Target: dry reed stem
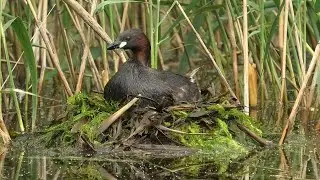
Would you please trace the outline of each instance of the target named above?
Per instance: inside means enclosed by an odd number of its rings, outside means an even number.
[[[258,81],[256,65],[253,63],[249,63],[249,73],[248,71],[249,79],[249,101],[250,107],[256,107],[258,104]]]
[[[121,25],[121,21],[120,17],[122,17],[120,15],[116,4],[114,4],[114,9],[116,13],[117,20],[119,25]]]
[[[140,98],[136,97],[134,98],[124,106],[107,118],[106,120],[102,121],[98,130],[98,134],[101,134],[102,133],[112,124],[124,113],[138,101],[139,99]],[[138,96],[140,96],[139,94]]]
[[[85,39],[83,39],[85,45],[84,46],[84,50],[83,54],[81,58],[81,63],[79,73],[78,79],[75,92],[77,93],[81,91],[82,87],[82,85],[84,74],[86,67],[86,63],[90,50],[89,52],[89,47],[87,43],[86,44]]]
[[[287,177],[288,174],[290,174],[289,170],[288,159],[285,153],[285,150],[283,148],[279,147],[280,161],[279,167],[280,171],[279,172],[278,177]]]
[[[283,8],[279,10],[282,10],[278,13],[280,13],[279,18],[279,22],[278,37],[278,45],[281,51],[283,48],[283,33],[284,33],[283,29],[284,25],[283,27],[284,19],[284,12]],[[280,6],[283,2],[283,0],[280,0]]]
[[[35,27],[34,32],[32,38],[32,44],[40,44],[41,35],[38,27]],[[39,53],[40,47],[32,47],[34,55],[34,57],[36,61],[37,64],[39,60]],[[39,2],[39,7],[37,13],[37,15],[38,19],[42,21],[42,17],[41,14],[42,16],[41,10],[43,9],[42,4],[43,6],[43,1],[41,0]],[[46,26],[46,24],[42,23],[41,26]]]
[[[281,71],[281,77],[282,81],[281,86],[281,90],[279,102],[281,106],[282,106],[286,92],[285,93],[286,85],[286,61],[287,51],[286,53],[287,47],[287,36],[288,20],[289,4],[289,0],[285,0],[284,13],[284,20],[283,27],[280,29],[283,29],[283,34],[282,32],[283,37],[283,41],[279,43],[284,43],[282,44],[281,55],[281,60],[282,64]]]
[[[214,59],[210,52],[201,38],[201,37],[196,30],[192,24],[190,20],[184,11],[182,7],[178,1],[175,1],[182,13],[186,19],[190,27],[191,27],[199,41],[202,47],[206,52],[213,64],[217,71],[219,75],[222,80],[223,84],[227,87],[231,95],[235,100],[236,98],[237,103],[239,103],[239,100],[234,93],[232,89],[228,83],[226,79],[223,75],[220,69]]]
[[[89,53],[89,57],[88,58],[90,67],[92,72],[93,78],[96,84],[97,89],[99,92],[103,90],[104,84],[103,86],[101,79],[103,78],[100,75],[100,74],[96,66],[93,58],[91,53]]]
[[[71,77],[73,84],[74,85],[76,81],[76,74],[74,70],[74,66],[73,64],[71,52],[68,38],[67,33],[67,32],[62,21],[62,16],[61,18],[60,12],[61,10],[59,5],[57,5],[58,16],[58,21],[60,26],[62,37],[63,37],[62,40],[64,44],[64,48],[66,53],[67,62]],[[71,14],[70,15],[73,22],[74,19]],[[59,2],[59,0],[56,0],[56,4],[60,3]]]
[[[44,80],[45,70],[47,58],[46,60],[46,49],[42,48],[40,50],[41,71],[40,72],[38,88],[38,93],[40,94],[41,92]],[[47,20],[48,2],[47,0],[43,0],[43,4],[42,9],[43,9],[42,13],[42,17],[41,20],[43,24],[42,25],[46,30]],[[45,46],[44,40],[41,37],[40,42],[40,46],[43,47]]]
[[[71,12],[69,8],[67,8],[72,18],[72,20],[75,26],[79,33],[85,47],[84,46],[84,51],[85,53],[83,55],[81,64],[80,69],[79,76],[76,88],[76,92],[80,92],[82,88],[82,84],[85,70],[87,58],[89,58],[89,62],[92,73],[93,78],[96,84],[97,88],[98,91],[102,91],[102,85],[101,78],[98,71],[91,54],[89,48],[89,42],[87,42],[87,40],[82,29],[84,28],[80,28],[80,24],[78,17]],[[96,6],[96,2],[95,0],[92,4],[91,11],[90,13],[93,17],[94,10]],[[90,30],[88,30],[88,38],[90,34]]]
[[[14,64],[14,66],[12,68],[12,72],[13,72],[17,65],[20,63],[23,65],[25,64],[22,62],[20,62],[24,53],[23,51],[17,61],[10,61],[12,62],[8,61],[12,64]],[[2,89],[5,85],[9,79],[9,76],[7,76],[5,80],[4,80],[0,89]],[[1,60],[1,62],[7,62],[7,60]]]
[[[289,4],[289,0],[285,0],[284,11],[284,16],[282,10],[281,13],[280,17],[282,20],[280,25],[284,26],[283,27],[279,27],[279,40],[281,35],[281,41],[279,41],[281,56],[281,64],[282,62],[281,71],[281,83],[280,96],[279,100],[278,113],[277,122],[280,123],[283,113],[283,105],[284,99],[286,92],[286,58],[287,36],[288,16]]]
[[[240,92],[239,83],[238,70],[237,53],[237,47],[235,35],[233,20],[230,10],[230,9],[227,3],[225,3],[226,5],[228,20],[228,24],[229,30],[227,31],[229,35],[230,39],[230,40],[232,51],[233,68],[234,80],[235,92],[237,97],[240,98]]]
[[[102,78],[102,85],[105,86],[109,80],[109,76],[108,71],[103,70],[101,74]]]
[[[312,83],[310,87],[309,94],[307,99],[306,108],[306,115],[302,122],[304,126],[308,124],[308,120],[312,118],[309,118],[310,113],[311,109],[311,106],[314,99],[315,92],[317,83],[317,77],[319,76],[320,66],[320,61],[318,60],[316,64],[315,70],[315,74],[314,72]]]
[[[141,12],[142,26],[143,31],[146,35],[147,32],[146,27],[147,27],[146,22],[146,14],[145,10],[146,8],[144,4],[140,4],[141,6],[140,5]]]
[[[290,12],[293,20],[292,24],[293,22],[294,30],[294,34],[297,45],[298,56],[301,68],[300,66],[300,68],[302,71],[302,76],[301,83],[303,80],[306,72],[304,61],[303,63],[302,47],[300,40],[301,39],[299,35],[300,32],[299,31],[296,24],[294,11],[293,8],[292,1],[290,1]]]
[[[40,24],[41,24],[37,17],[34,9],[32,3],[31,5],[31,0],[27,0],[28,4],[33,15],[35,19],[37,25],[40,31],[40,33],[46,45],[46,46],[51,58],[54,65],[57,70],[66,91],[69,96],[72,96],[73,94],[68,83],[66,78],[60,66],[58,57],[56,51],[55,52],[51,44],[48,36],[46,31],[47,30],[40,26]]]
[[[125,23],[127,19],[128,15],[128,10],[129,4],[127,1],[124,5],[123,13],[121,22],[120,27],[120,32],[123,32],[125,27]]]
[[[108,82],[109,80],[109,74],[110,70],[108,62],[107,53],[107,45],[105,41],[100,38],[98,40],[102,50],[101,54],[102,59],[103,69],[101,73],[102,79],[103,77],[102,84],[104,87],[105,85],[104,81]],[[102,27],[105,32],[106,29],[106,14],[103,12],[97,15],[100,20]]]
[[[74,0],[62,0],[73,9],[88,25],[103,39],[107,42],[112,44],[112,40],[111,39],[103,29],[89,13],[77,2]],[[118,51],[115,51],[121,58],[124,63],[126,60],[126,59],[123,53]]]
[[[5,144],[9,144],[11,140],[11,138],[5,124],[3,120],[2,108],[1,107],[0,118],[0,132],[1,130],[0,136],[2,137],[4,145]]]
[[[315,67],[316,63],[319,63],[316,61],[320,61],[320,56],[319,58],[320,50],[320,42],[319,42],[316,47],[315,52],[311,61],[307,72],[305,77],[304,81],[303,81],[297,97],[294,104],[288,119],[287,120],[286,126],[284,127],[281,138],[279,142],[279,146],[283,144],[286,137],[294,122],[294,118],[297,112],[298,107],[302,98],[308,83],[309,79],[311,76]]]
[[[248,72],[249,68],[248,49],[248,27],[247,8],[247,0],[243,0],[243,40],[243,47],[242,45],[243,50],[244,68],[244,90],[243,94],[244,100],[244,113],[249,114],[249,74]]]
[[[160,47],[158,50],[158,54],[160,65],[160,69],[162,69],[163,71],[164,66],[165,66],[163,57]]]
[[[90,51],[90,45],[89,40],[90,38],[87,39],[86,37],[90,37],[90,29],[88,29],[87,36],[84,35],[83,28],[80,27],[79,24],[82,24],[77,17],[77,16],[74,15],[74,17],[77,23],[76,24],[77,29],[83,42],[84,47],[84,51],[83,55],[81,59],[81,63],[80,68],[78,79],[76,87],[76,93],[80,92],[82,88],[82,86],[84,74],[86,67],[87,58],[88,58]],[[92,16],[95,8],[95,3],[92,3],[91,8],[90,16]]]

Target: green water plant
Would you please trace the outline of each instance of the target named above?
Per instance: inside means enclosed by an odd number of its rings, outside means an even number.
[[[58,144],[73,145],[76,141],[78,134],[88,137],[92,143],[98,137],[97,130],[101,122],[105,119],[117,109],[117,103],[109,102],[105,101],[103,97],[99,95],[87,95],[83,93],[78,93],[68,99],[67,116],[64,117],[62,122],[56,125],[49,127],[45,132],[44,139],[47,145],[51,146],[55,144],[52,143]]]

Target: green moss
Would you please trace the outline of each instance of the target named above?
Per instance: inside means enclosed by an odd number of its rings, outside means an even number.
[[[194,123],[186,124],[182,126],[180,130],[185,132],[192,133],[208,133],[208,135],[196,135],[176,134],[172,134],[176,137],[178,137],[179,141],[183,144],[190,147],[199,148],[205,150],[212,150],[223,153],[224,152],[231,148],[232,149],[236,150],[237,152],[242,153],[246,152],[245,148],[240,145],[240,144],[233,140],[231,133],[229,132],[227,124],[223,121],[219,119],[217,119],[217,125],[215,129],[207,131],[201,131],[201,127],[198,124]]]
[[[235,108],[229,110],[225,110],[225,109],[222,105],[218,104],[215,104],[208,107],[207,106],[207,110],[216,111],[217,113],[217,117],[225,121],[230,120],[235,120],[239,123],[243,125],[255,133],[260,136],[262,136],[262,131],[257,127],[259,126],[255,119],[247,115],[241,111]]]
[[[78,93],[68,98],[68,116],[64,120],[64,121],[56,125],[50,127],[45,131],[46,133],[40,138],[45,142],[47,146],[52,146],[56,144],[72,145],[76,141],[77,135],[75,132],[71,132],[71,130],[80,120],[84,119],[87,123],[81,126],[78,131],[83,135],[87,136],[92,142],[97,137],[96,130],[102,121],[105,119],[117,109],[117,104],[113,102],[106,102],[102,96],[92,95],[88,96],[88,95],[82,93]]]
[[[216,111],[221,115],[225,113],[225,111],[224,107],[220,104],[216,104],[209,106],[205,109],[212,111],[214,111],[212,110]]]
[[[99,170],[98,169],[100,168],[96,166],[98,165],[92,165],[91,164],[83,166],[76,170],[75,170],[74,174],[75,172],[77,176],[82,179],[98,180],[102,180],[104,179],[101,174]]]
[[[94,118],[87,123],[83,125],[80,129],[81,134],[85,134],[89,139],[92,142],[96,139],[98,134],[97,135],[97,130],[99,127],[102,121],[106,119],[110,116],[110,113],[106,112],[99,112]]]
[[[239,123],[243,125],[252,131],[256,134],[260,136],[262,136],[262,131],[257,127],[259,126],[257,121],[251,117],[236,109],[231,109],[228,113],[229,116],[234,119]]]
[[[171,114],[173,116],[176,118],[180,118],[185,119],[187,118],[189,113],[181,110],[176,110],[178,111],[172,111]]]
[[[177,134],[173,133],[172,135],[178,138],[179,141],[186,146],[196,148],[202,150],[200,154],[187,158],[186,162],[191,162],[194,164],[201,163],[201,161],[213,161],[217,168],[218,173],[222,173],[226,171],[230,162],[235,159],[245,156],[249,152],[246,148],[239,143],[233,139],[232,135],[229,131],[228,126],[225,122],[219,119],[215,119],[217,123],[215,128],[211,130],[204,131],[198,124],[194,123],[186,124],[181,127],[182,131],[190,133],[202,133],[200,132],[210,133],[207,135],[193,135]],[[191,166],[188,168],[188,172],[193,174],[197,174],[200,169],[200,166]]]
[[[187,118],[179,125],[169,128],[173,128],[188,133],[207,133],[202,135],[196,135],[172,133],[170,134],[181,143],[186,146],[194,148],[201,149],[202,155],[195,158],[190,162],[196,163],[199,161],[203,161],[213,160],[217,168],[218,173],[222,173],[226,171],[230,162],[235,159],[242,157],[248,154],[248,149],[241,144],[235,140],[238,135],[237,133],[231,133],[229,129],[233,124],[238,123],[242,124],[252,131],[261,136],[262,132],[258,127],[256,122],[253,118],[234,108],[230,109],[226,109],[221,104],[215,104],[202,109],[206,111],[212,112],[206,116],[200,117],[197,119],[191,119]],[[190,166],[190,173],[198,173],[199,167],[197,166]],[[204,127],[203,123],[207,124]]]

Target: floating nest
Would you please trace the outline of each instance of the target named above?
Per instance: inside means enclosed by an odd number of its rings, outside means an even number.
[[[160,111],[150,108],[141,108],[137,106],[139,99],[135,98],[130,102],[121,108],[118,103],[110,102],[106,102],[101,95],[88,95],[80,93],[69,98],[67,111],[63,116],[56,120],[54,124],[47,128],[41,137],[41,141],[45,143],[47,147],[68,146],[77,146],[81,145],[84,150],[94,152],[101,151],[105,152],[111,150],[124,151],[140,149],[159,152],[165,151],[168,155],[171,149],[174,152],[179,151],[180,147],[185,152],[207,152],[219,154],[228,154],[232,156],[238,156],[238,154],[245,154],[258,144],[263,145],[269,144],[261,138],[262,134],[259,125],[256,121],[239,110],[239,107],[220,97],[209,101],[196,104],[183,104],[169,107]]]

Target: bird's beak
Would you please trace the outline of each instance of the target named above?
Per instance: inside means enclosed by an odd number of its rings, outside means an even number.
[[[118,41],[118,40],[110,44],[107,48],[107,50],[121,49],[125,47],[127,43],[128,42],[122,41]]]

